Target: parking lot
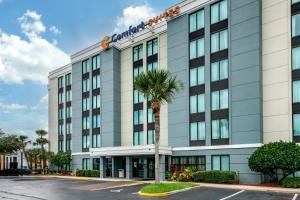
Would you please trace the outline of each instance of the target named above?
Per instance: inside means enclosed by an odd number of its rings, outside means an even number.
[[[141,184],[128,186],[128,184],[134,184],[134,183],[122,181],[118,182],[98,181],[53,178],[25,177],[19,177],[17,178],[0,178],[0,199],[27,200],[68,200],[87,199],[91,200],[95,199],[100,200],[117,200],[152,199],[189,200],[199,199],[208,200],[242,200],[246,199],[257,200],[300,200],[296,194],[288,193],[266,192],[249,191],[245,190],[212,188],[210,187],[201,187],[192,189],[188,191],[174,194],[170,196],[161,198],[145,197],[140,197],[137,193],[144,184]]]

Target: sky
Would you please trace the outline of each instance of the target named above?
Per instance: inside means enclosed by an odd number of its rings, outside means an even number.
[[[48,130],[48,112],[47,79],[50,71],[66,64],[70,61],[70,55],[82,49],[101,41],[104,36],[120,32],[127,29],[130,25],[134,25],[153,16],[180,2],[182,0],[66,0],[0,0],[0,129],[3,129],[6,133],[26,135],[33,139],[35,130],[40,129]]]

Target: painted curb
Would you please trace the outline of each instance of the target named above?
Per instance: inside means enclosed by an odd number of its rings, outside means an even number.
[[[139,195],[149,197],[162,197],[171,195],[176,193],[183,192],[196,188],[200,187],[200,185],[196,185],[196,186],[188,188],[177,190],[172,191],[168,192],[160,193],[144,193],[140,191],[138,193]]]

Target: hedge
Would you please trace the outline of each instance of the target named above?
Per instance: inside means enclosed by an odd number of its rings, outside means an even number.
[[[300,178],[292,177],[288,177],[286,178],[281,182],[281,186],[288,188],[300,188]]]
[[[228,171],[215,171],[211,170],[213,171],[198,171],[193,174],[193,181],[195,182],[199,182],[216,183],[238,183],[238,175],[236,172]]]
[[[0,170],[0,176],[16,176],[23,175],[27,175],[31,174],[31,170],[27,169],[6,169],[4,170]]]
[[[99,170],[76,170],[76,176],[91,177],[100,177],[100,173]]]

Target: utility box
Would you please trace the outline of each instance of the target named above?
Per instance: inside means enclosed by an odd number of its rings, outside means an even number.
[[[119,178],[124,178],[125,177],[124,174],[124,169],[119,169]]]

